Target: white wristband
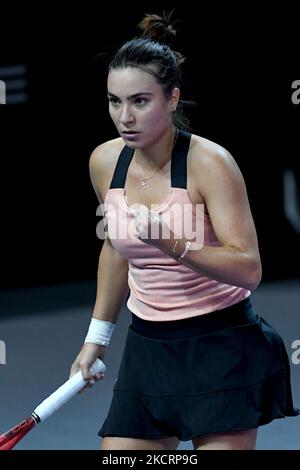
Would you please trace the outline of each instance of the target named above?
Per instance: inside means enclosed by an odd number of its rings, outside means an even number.
[[[93,343],[101,345],[108,346],[114,329],[116,324],[106,321],[93,318],[92,317],[89,327],[87,335],[85,339],[84,343]]]

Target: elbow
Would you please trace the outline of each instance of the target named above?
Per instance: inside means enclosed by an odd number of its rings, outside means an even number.
[[[261,281],[262,277],[262,272],[261,263],[259,262],[255,264],[255,266],[252,265],[251,267],[247,281],[247,285],[246,288],[252,291],[254,291],[259,285]]]

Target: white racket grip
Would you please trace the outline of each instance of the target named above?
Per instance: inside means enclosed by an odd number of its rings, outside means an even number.
[[[44,420],[52,414],[83,388],[87,381],[83,379],[81,369],[56,390],[48,397],[42,402],[38,405],[34,412],[40,419],[42,421]],[[105,365],[98,357],[90,368],[91,374],[94,375],[97,373],[104,373],[106,369]]]

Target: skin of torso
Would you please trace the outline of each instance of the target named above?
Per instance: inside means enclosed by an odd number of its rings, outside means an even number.
[[[171,160],[151,178],[147,180],[148,185],[146,190],[143,190],[140,185],[141,179],[141,175],[138,170],[136,162],[132,157],[128,170],[125,185],[125,193],[128,206],[135,204],[142,204],[151,209],[155,204],[159,205],[167,199],[171,188],[171,176],[170,172],[171,166]],[[201,152],[205,152],[205,147],[216,144],[197,136],[192,135],[190,148],[187,157],[187,190],[190,198],[193,204],[204,204],[205,213],[208,213],[205,205],[205,201],[202,196],[196,180],[196,176],[199,171],[199,159],[201,159]],[[101,177],[100,191],[103,202],[111,182],[116,164],[121,151],[124,146],[124,142],[122,138],[118,138],[108,142],[102,167],[103,171]],[[142,174],[147,177],[156,172],[142,169]]]

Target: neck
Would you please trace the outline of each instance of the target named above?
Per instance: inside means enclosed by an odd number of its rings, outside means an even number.
[[[139,165],[146,169],[151,169],[162,168],[170,160],[173,148],[176,142],[178,135],[178,128],[172,127],[164,136],[148,148],[139,149],[135,151],[135,157],[138,161]]]

